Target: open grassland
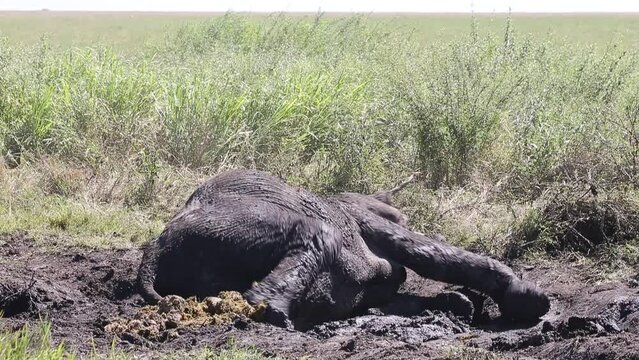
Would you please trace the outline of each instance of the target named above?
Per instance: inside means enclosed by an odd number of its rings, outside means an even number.
[[[109,46],[120,52],[139,53],[142,47],[160,45],[165,41],[167,35],[190,23],[223,16],[221,13],[146,13],[140,12],[114,13],[61,12],[36,11],[32,12],[0,12],[0,35],[6,37],[12,45],[36,45],[44,35],[52,46],[61,47]],[[632,49],[639,46],[639,16],[632,14],[512,14],[512,18],[520,35],[529,35],[535,38],[562,44],[604,47],[616,42]],[[380,27],[384,30],[409,36],[420,46],[460,40],[470,32],[472,16],[468,14],[372,14],[363,20],[373,26]],[[481,36],[492,35],[500,38],[503,34],[507,14],[477,14],[473,17],[478,26],[478,32]],[[243,18],[259,23],[274,15],[244,14]],[[315,14],[290,14],[291,19],[314,18]],[[325,14],[323,18],[335,18],[348,16],[336,14]]]
[[[604,277],[630,278],[639,262],[639,198],[636,193],[639,182],[639,21],[631,15],[489,16],[295,16],[191,15],[0,13],[0,142],[0,233],[26,232],[44,245],[120,247],[138,246],[156,234],[201,180],[228,168],[246,167],[266,170],[319,193],[355,191],[368,193],[387,188],[414,171],[422,171],[423,178],[398,199],[417,231],[444,233],[452,243],[505,259],[562,257],[598,265]]]

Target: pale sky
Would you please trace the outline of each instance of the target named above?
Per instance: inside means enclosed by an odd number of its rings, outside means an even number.
[[[639,12],[639,1],[635,0],[367,0],[218,0],[59,0],[0,0],[0,10],[38,10],[46,8],[52,10],[124,11],[228,11],[273,12],[287,11],[294,12],[316,12],[320,10],[326,12],[469,12],[506,12],[510,9],[514,12]]]

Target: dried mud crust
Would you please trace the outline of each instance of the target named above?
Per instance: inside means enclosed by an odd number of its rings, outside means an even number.
[[[443,357],[449,347],[467,346],[500,352],[507,357],[583,359],[639,359],[639,291],[621,282],[594,283],[588,279],[588,269],[569,264],[553,264],[522,269],[521,275],[547,290],[552,299],[552,309],[538,324],[509,324],[500,320],[495,305],[489,299],[467,290],[460,290],[473,302],[464,301],[446,285],[426,280],[410,272],[406,283],[393,303],[350,319],[317,325],[307,332],[290,331],[252,320],[259,317],[260,310],[251,307],[235,294],[229,293],[202,302],[172,297],[156,307],[145,307],[133,285],[141,254],[140,250],[93,250],[70,248],[44,250],[23,234],[0,236],[0,308],[5,314],[0,326],[5,331],[37,323],[42,316],[52,321],[53,339],[81,353],[109,350],[113,339],[121,350],[156,358],[167,352],[195,350],[204,346],[225,347],[232,338],[238,346],[254,346],[265,354],[291,358],[365,359],[370,358],[408,359],[428,357]],[[468,311],[469,306],[475,309],[473,317]]]

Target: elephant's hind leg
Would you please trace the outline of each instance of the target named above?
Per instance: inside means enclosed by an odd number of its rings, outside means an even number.
[[[341,244],[341,233],[332,226],[320,221],[309,218],[301,218],[294,223],[287,235],[285,245],[288,249],[282,259],[269,274],[260,281],[255,283],[244,295],[252,304],[264,301],[268,303],[266,321],[278,326],[291,327],[290,315],[293,310],[292,306],[297,299],[301,298],[321,271],[327,268],[337,258]]]

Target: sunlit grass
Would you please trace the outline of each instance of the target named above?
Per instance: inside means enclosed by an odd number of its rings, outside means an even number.
[[[41,320],[37,326],[25,326],[15,331],[9,331],[5,329],[0,329],[0,360],[60,360],[89,359],[126,360],[139,358],[134,354],[128,354],[117,349],[114,342],[112,347],[104,352],[94,349],[91,353],[78,355],[74,350],[63,343],[56,344],[52,339],[51,323]],[[215,349],[205,348],[189,352],[178,350],[169,354],[154,354],[155,357],[168,360],[173,359],[224,360],[259,360],[267,358],[260,352],[252,347],[245,348],[238,345],[232,339],[223,349]]]
[[[75,245],[98,247],[126,247],[137,246],[150,239],[161,231],[163,223],[156,219],[150,219],[143,213],[116,207],[102,206],[94,207],[55,196],[48,196],[38,201],[31,201],[29,207],[15,207],[11,209],[0,204],[0,233],[14,233],[20,231],[26,231],[31,237],[42,241],[42,245],[49,245],[53,240],[58,245],[70,246]]]
[[[66,352],[63,344],[55,346],[51,344],[51,327],[50,323],[42,322],[38,328],[32,329],[28,327],[24,327],[15,332],[0,331],[0,359],[7,360],[11,359],[20,360],[35,359],[42,360],[75,359],[75,356]]]

